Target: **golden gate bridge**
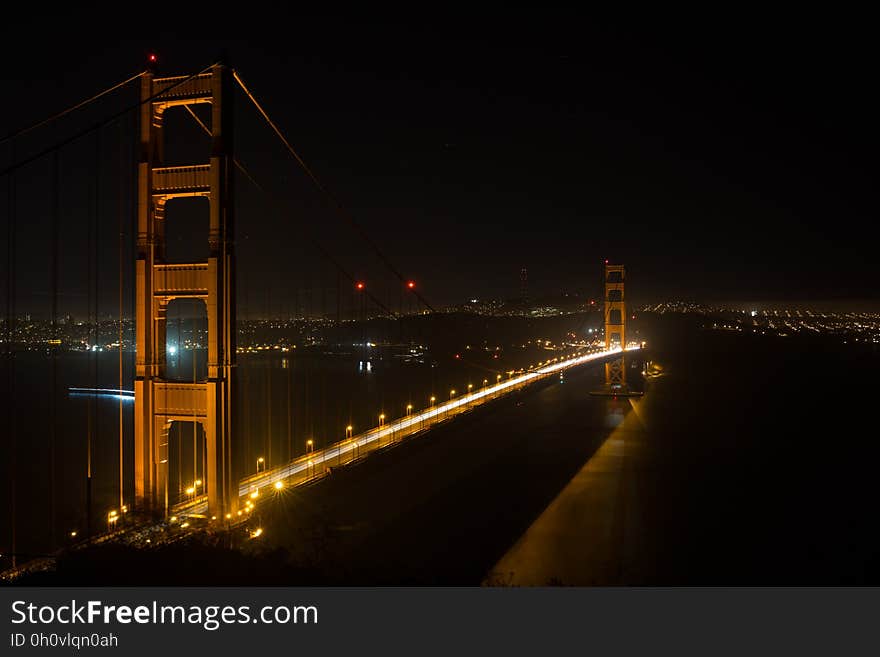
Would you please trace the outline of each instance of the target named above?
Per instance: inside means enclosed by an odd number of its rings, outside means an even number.
[[[11,162],[0,174],[8,182],[6,308],[3,341],[7,375],[7,402],[14,405],[16,385],[16,345],[21,323],[16,306],[18,172],[42,160],[50,159],[51,223],[50,236],[51,334],[46,341],[52,360],[52,388],[57,386],[57,351],[61,347],[59,297],[62,216],[65,210],[59,197],[60,154],[91,134],[95,139],[94,226],[89,225],[89,315],[94,311],[93,352],[98,344],[100,173],[102,130],[133,116],[136,123],[136,172],[128,181],[134,189],[133,263],[125,261],[123,245],[125,207],[118,208],[118,387],[108,391],[119,400],[117,503],[105,513],[110,535],[135,514],[142,520],[195,517],[223,525],[235,524],[248,516],[265,494],[310,481],[336,467],[347,465],[374,451],[423,433],[435,425],[565,370],[597,362],[606,362],[606,384],[600,394],[629,395],[623,353],[641,346],[626,342],[625,267],[605,262],[604,346],[582,347],[527,367],[495,371],[479,385],[450,390],[443,400],[432,395],[420,404],[409,403],[399,417],[378,413],[375,426],[357,433],[349,423],[340,438],[317,449],[309,439],[306,453],[267,464],[261,456],[252,475],[236,476],[249,468],[233,461],[241,423],[236,407],[237,365],[236,236],[234,191],[236,170],[262,195],[281,218],[289,214],[234,152],[234,100],[238,90],[332,208],[335,215],[373,253],[401,291],[416,301],[422,312],[436,312],[414,280],[402,272],[314,173],[236,70],[219,61],[188,76],[158,77],[154,70],[157,58],[150,56],[150,67],[44,120],[5,136],[1,143],[11,144]],[[182,299],[202,303],[207,324],[205,369],[185,382],[168,376],[169,307]],[[166,253],[167,206],[187,197],[208,200],[207,259],[170,262]],[[115,93],[139,85],[139,99],[30,154],[19,156],[18,142]],[[166,143],[174,140],[165,115],[181,109],[211,141],[206,161],[170,166],[164,161]],[[385,317],[398,318],[403,310],[395,311],[310,231],[309,222],[299,222],[311,246],[359,298],[363,310],[368,302]],[[172,455],[170,431],[175,423],[193,423],[193,479],[178,497],[168,493]],[[124,271],[133,264],[135,358],[132,391],[125,388],[123,358]],[[3,442],[12,443],[12,534],[9,553],[16,555],[15,517],[18,501],[15,494],[17,418],[8,412]],[[122,403],[128,395],[134,398],[134,448],[125,450]],[[86,515],[91,518],[93,419],[90,407],[87,448]],[[74,387],[70,392],[95,398],[98,387]],[[56,409],[53,400],[50,445],[54,455]],[[49,483],[55,487],[54,456]],[[201,426],[202,440],[196,440],[195,425]],[[91,541],[95,533],[89,525],[85,537]]]

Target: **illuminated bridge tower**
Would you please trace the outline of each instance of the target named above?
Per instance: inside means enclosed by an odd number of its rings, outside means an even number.
[[[624,287],[625,283],[625,265],[613,265],[605,263],[605,291],[604,304],[605,326],[605,349],[626,348],[626,317]],[[606,363],[605,367],[606,377],[606,387],[611,391],[626,391],[626,377],[625,358],[622,353],[621,356]]]
[[[168,511],[169,430],[173,421],[199,422],[204,429],[207,464],[204,483],[208,501],[208,514],[220,517],[237,509],[238,493],[232,465],[234,367],[236,355],[235,280],[233,237],[233,91],[231,70],[218,63],[206,73],[191,77],[156,78],[149,71],[142,76],[142,101],[140,120],[141,147],[138,174],[138,222],[136,280],[135,466],[136,504],[140,509],[157,515]],[[207,379],[192,384],[166,380],[166,312],[171,301],[182,298],[199,299],[205,303],[208,326]],[[209,199],[208,261],[169,265],[165,259],[165,205],[176,198],[200,196]],[[169,107],[211,104],[211,152],[208,162],[187,166],[163,167],[164,116]]]

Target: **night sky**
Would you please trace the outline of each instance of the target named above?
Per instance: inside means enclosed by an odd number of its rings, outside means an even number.
[[[243,16],[200,41],[196,21],[181,35],[120,30],[118,36],[7,22],[2,45],[5,102],[0,107],[0,134],[8,134],[136,73],[153,50],[160,58],[159,74],[189,74],[214,62],[222,49],[310,166],[394,263],[436,306],[474,297],[517,297],[521,267],[527,267],[531,295],[595,291],[603,258],[627,264],[633,301],[877,298],[880,287],[874,231],[877,136],[876,47],[865,16],[679,15],[642,16],[638,24],[547,12],[379,18]],[[311,234],[353,275],[376,283],[393,302],[388,273],[363,241],[334,212],[242,99],[236,107],[238,157],[288,210],[282,216],[242,179],[238,180],[239,299],[255,312],[290,310],[308,289],[314,305],[323,288],[335,288],[340,276],[312,247]],[[131,119],[104,129],[98,147],[90,135],[66,148],[60,157],[63,239],[60,246],[64,304],[73,309],[85,295],[90,208],[96,147],[102,164],[99,263],[102,308],[115,300],[118,208],[125,214],[129,249],[131,205],[126,189]],[[45,305],[52,167],[46,158],[17,173],[17,292],[20,307]],[[132,95],[118,94],[87,113],[18,143],[20,152],[33,152],[132,102]],[[188,202],[179,209],[182,242],[199,206]],[[198,132],[188,125],[180,156],[200,147]],[[0,145],[0,167],[12,161],[10,142]],[[9,197],[9,176],[0,181],[3,200]],[[9,203],[0,204],[4,228],[9,220]],[[34,38],[10,40],[10,29]]]

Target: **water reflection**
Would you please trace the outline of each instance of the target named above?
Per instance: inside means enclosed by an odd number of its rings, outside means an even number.
[[[630,406],[628,399],[611,399],[606,402],[606,411],[604,419],[604,426],[612,429],[620,425],[625,420],[626,411]]]

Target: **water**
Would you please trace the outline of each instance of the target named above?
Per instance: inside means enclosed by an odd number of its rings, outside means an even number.
[[[880,353],[875,347],[846,345],[831,338],[770,338],[700,330],[696,324],[676,317],[655,323],[652,355],[664,374],[648,384],[646,394],[571,481],[553,498],[528,532],[489,568],[497,583],[523,585],[866,585],[880,582],[880,530],[875,523],[875,470],[880,451],[871,402],[880,388],[877,382]]]
[[[880,583],[880,534],[875,521],[875,471],[880,451],[871,404],[876,393],[880,352],[869,346],[844,345],[826,338],[777,338],[700,330],[698,320],[667,315],[643,319],[641,328],[664,375],[646,383],[646,396],[633,404],[589,396],[601,379],[601,368],[585,369],[492,405],[308,488],[294,490],[259,512],[266,546],[284,551],[256,555],[239,579],[222,554],[200,551],[201,573],[189,560],[167,559],[160,574],[128,567],[133,582],[218,583],[216,573],[230,573],[225,583],[480,584],[557,500],[568,498],[577,513],[547,526],[551,538],[588,519],[607,518],[606,534],[585,532],[571,547],[576,567],[563,569],[562,543],[534,544],[536,562],[549,567],[532,573],[541,584],[778,585]],[[242,417],[239,463],[246,467],[260,456],[274,460],[303,451],[308,436],[320,444],[337,439],[348,422],[370,427],[379,409],[399,408],[481,374],[488,360],[469,356],[467,364],[435,348],[437,364],[403,364],[388,351],[368,374],[359,371],[357,353],[327,355],[318,350],[287,355],[243,355],[239,369]],[[614,485],[571,488],[579,473],[624,446]],[[114,406],[99,429],[108,456],[95,473],[110,483],[95,488],[113,498]],[[31,534],[47,535],[47,510],[36,503],[47,479],[17,480],[35,496]],[[35,463],[46,454],[44,434],[31,431],[28,449]],[[80,436],[87,417],[81,407],[71,417],[72,436]],[[287,442],[286,384],[292,383],[291,447]],[[81,441],[69,443],[75,469],[81,461]],[[528,572],[505,576],[499,583],[529,582]],[[44,398],[28,401],[44,419],[48,408]],[[534,362],[538,352],[515,355]],[[620,430],[632,432],[622,443]]]
[[[238,478],[254,472],[261,457],[270,468],[305,452],[308,439],[316,449],[344,438],[348,424],[357,433],[377,425],[380,412],[390,419],[404,415],[409,403],[416,409],[430,405],[430,396],[448,400],[451,388],[462,394],[469,383],[477,388],[500,373],[557,355],[533,344],[511,348],[510,343],[524,344],[538,335],[559,342],[569,330],[582,330],[584,316],[530,320],[440,316],[431,324],[438,336],[424,335],[430,346],[413,340],[389,346],[354,345],[301,347],[287,352],[276,350],[240,354],[236,370],[237,428],[233,449]],[[8,407],[2,426],[2,458],[7,473],[5,486],[0,487],[0,567],[8,566],[14,525],[16,550],[23,558],[45,554],[89,533],[106,529],[108,510],[119,508],[119,399],[69,394],[69,387],[119,388],[117,350],[97,352],[58,352],[54,361],[47,351],[17,351],[14,366],[14,403]],[[204,439],[200,428],[196,428],[194,451],[193,422],[173,423],[170,433],[169,499],[172,503],[186,498],[186,488],[204,476]],[[123,426],[124,502],[131,505],[133,493],[133,400],[121,401]],[[168,358],[167,378],[186,381],[193,379],[194,359],[196,373],[205,371],[205,351],[182,349]],[[133,390],[134,354],[123,352],[123,389]],[[496,352],[483,337],[503,334],[505,347]],[[461,339],[463,335],[475,336],[472,345]],[[92,514],[86,513],[90,493]]]
[[[474,585],[487,581],[497,584],[632,585],[860,585],[880,583],[880,532],[875,521],[875,471],[880,451],[871,402],[876,393],[880,354],[875,347],[844,345],[830,338],[775,338],[700,330],[698,320],[671,316],[642,324],[663,375],[647,382],[642,400],[615,400],[590,397],[602,374],[587,368],[481,412],[331,480],[270,507],[260,515],[267,545],[287,552],[283,565],[257,562],[250,579],[264,583]],[[518,549],[526,559],[504,560]]]

